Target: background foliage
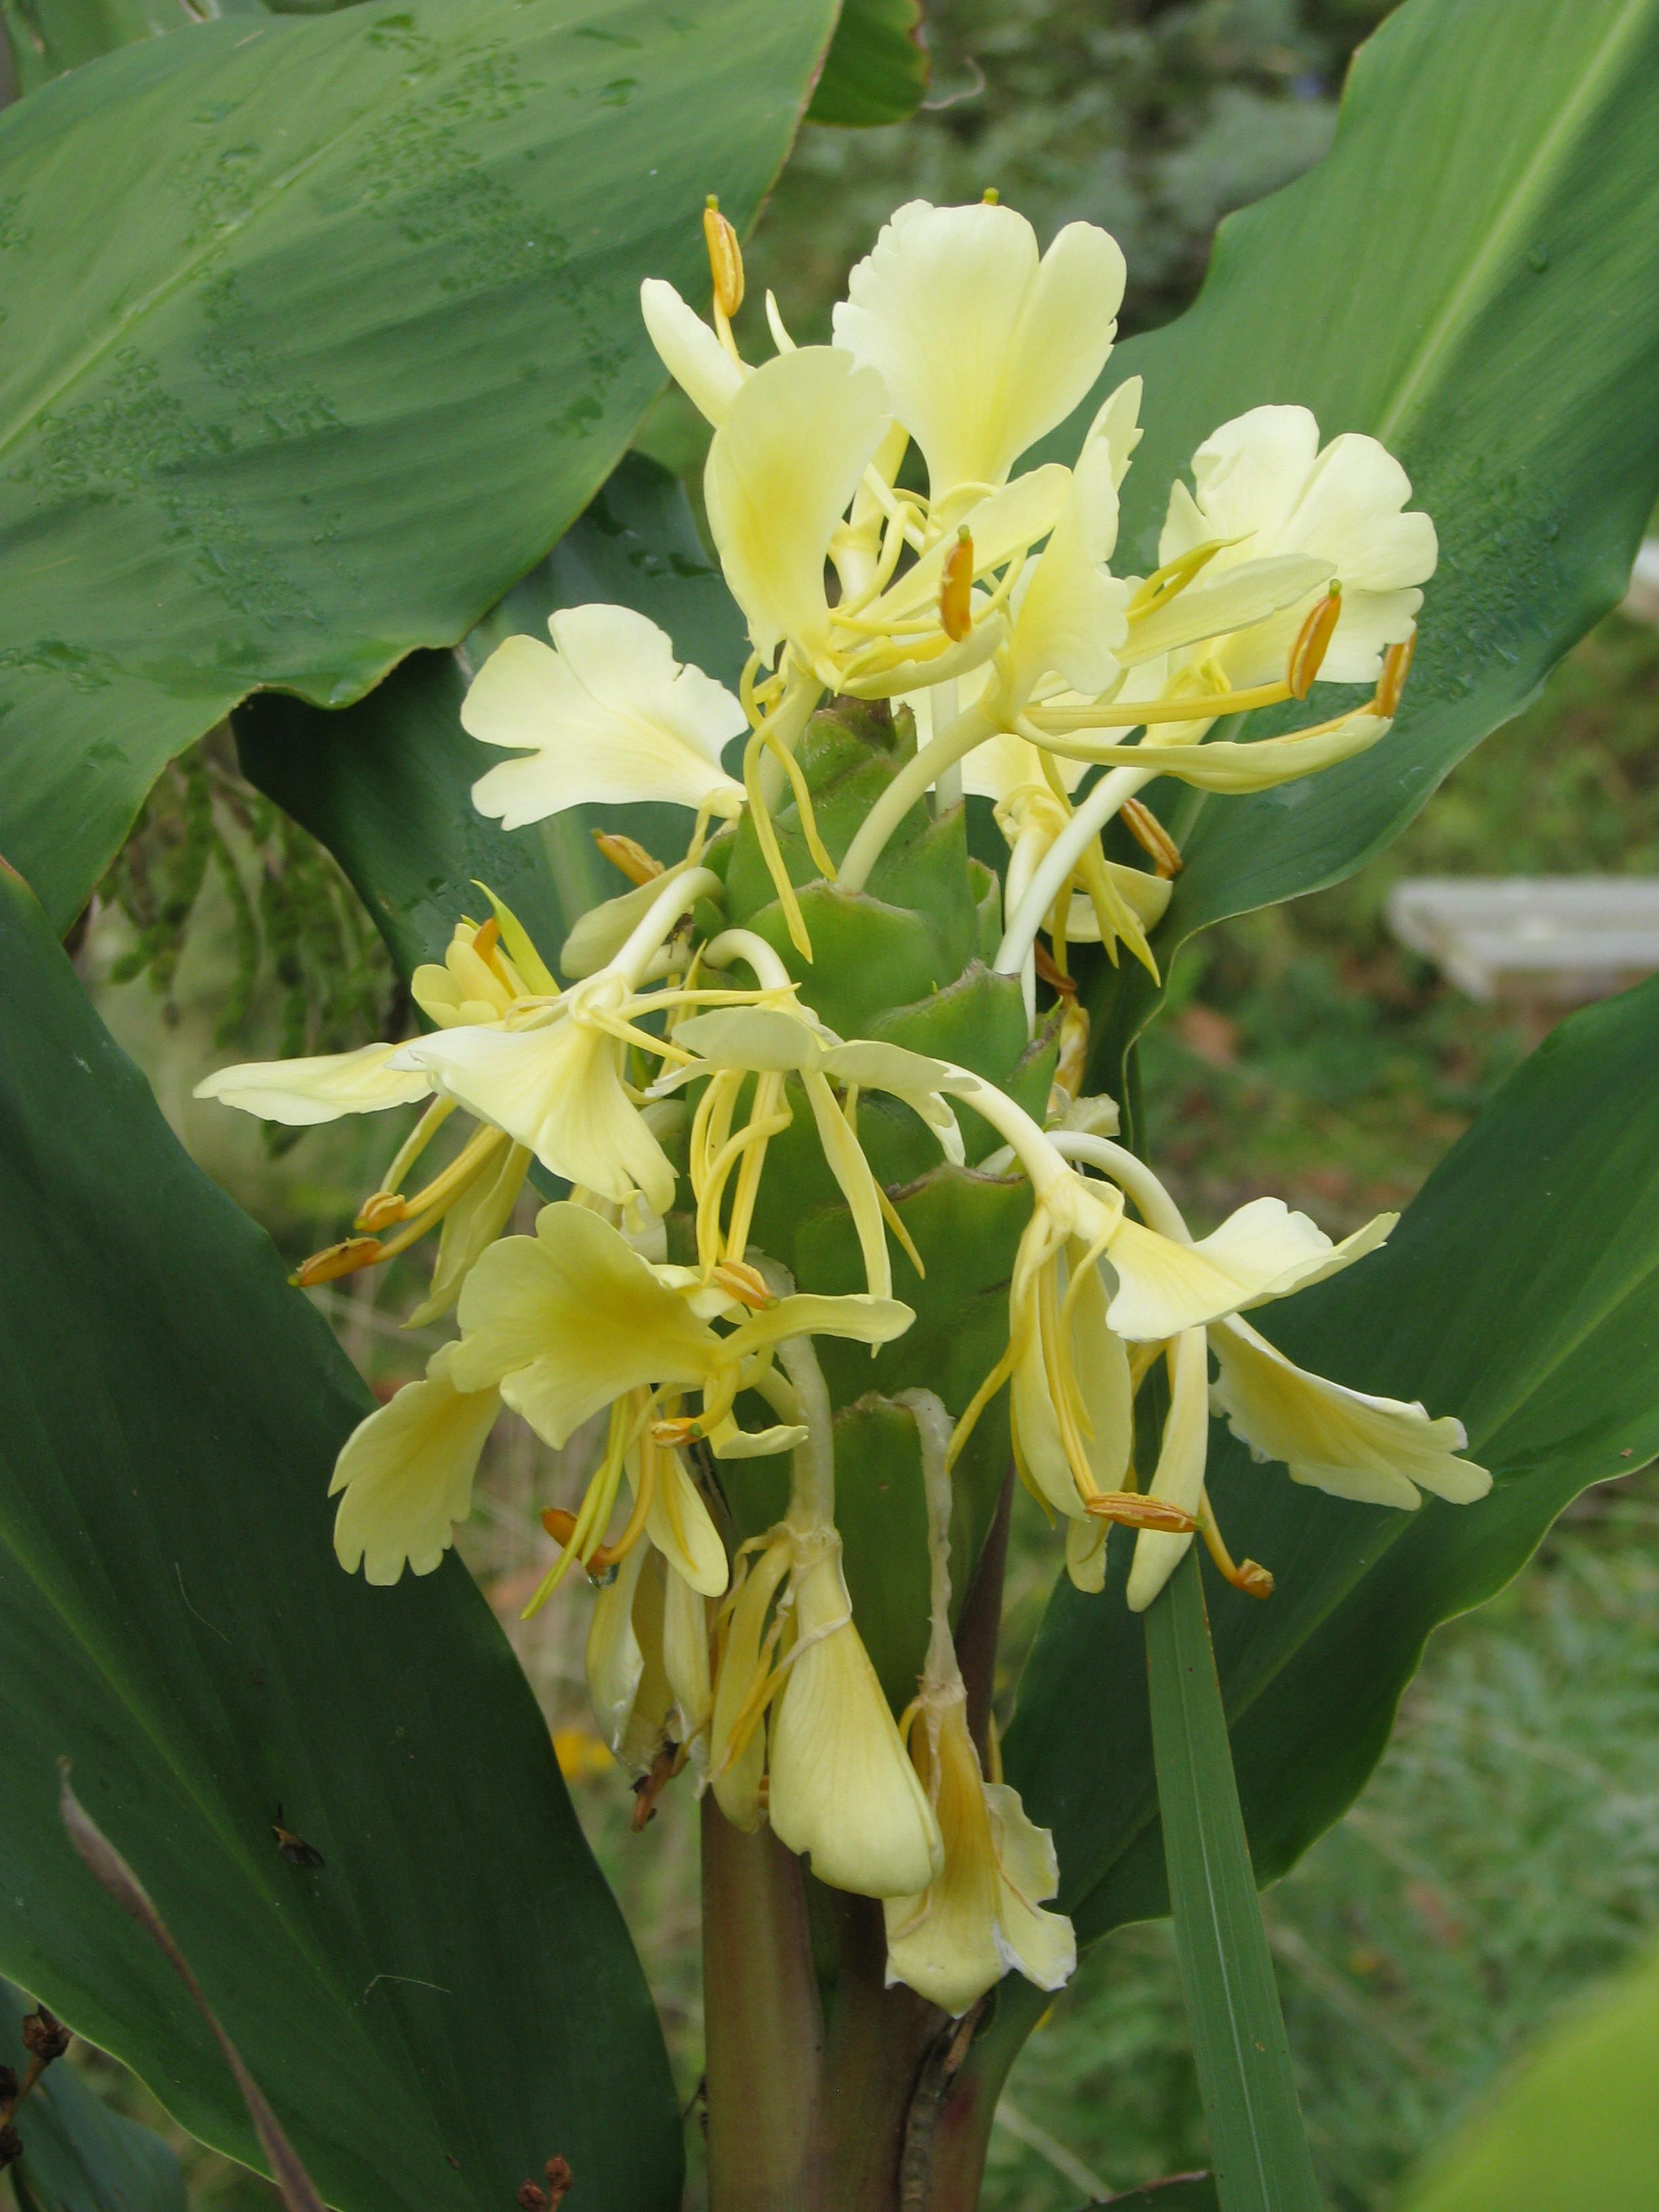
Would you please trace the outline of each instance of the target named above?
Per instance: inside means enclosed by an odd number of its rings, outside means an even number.
[[[1388,2202],[1407,2147],[1442,2132],[1542,2012],[1622,1953],[1656,1909],[1642,1838],[1656,1787],[1650,1757],[1659,1691],[1626,1654],[1659,1572],[1656,1507],[1644,1491],[1562,1529],[1535,1573],[1478,1618],[1442,1633],[1411,1700],[1406,1729],[1361,1807],[1273,1893],[1270,1911],[1319,2158],[1344,2209]],[[1146,1071],[1157,1146],[1202,1220],[1262,1188],[1277,1188],[1335,1227],[1406,1195],[1536,1030],[1510,1012],[1468,1009],[1388,941],[1379,918],[1389,877],[1427,868],[1651,867],[1659,834],[1651,742],[1659,707],[1659,653],[1648,635],[1613,621],[1572,659],[1540,706],[1465,767],[1383,865],[1346,888],[1218,927],[1180,970],[1171,1020],[1153,1033]],[[1385,9],[1237,0],[1180,5],[957,0],[930,10],[933,105],[909,126],[851,137],[808,126],[751,258],[753,298],[772,280],[798,336],[812,335],[874,222],[907,193],[969,198],[994,181],[1045,230],[1078,213],[1109,222],[1130,255],[1126,329],[1152,325],[1185,304],[1218,214],[1274,186],[1324,150],[1346,52]],[[356,977],[332,1018],[367,1036],[398,1010],[331,864],[226,782],[213,785],[222,837],[244,881],[240,901],[211,847],[192,931],[180,927],[201,855],[200,775],[234,774],[222,749],[162,794],[94,912],[82,964],[172,1099],[215,1054],[207,1032],[249,981],[244,1048],[279,1048],[295,1005],[329,1019],[313,978]],[[1068,2212],[1097,2178],[1121,2187],[1190,2160],[1202,2146],[1165,1931],[1153,1926],[1113,1937],[1095,1975],[1062,1999],[1014,2075],[987,2203],[996,2212]],[[643,1938],[685,2088],[698,2068],[690,1838],[673,1795],[645,1843],[625,1835],[616,1782],[582,1729],[578,1608],[554,1609],[521,1642],[586,1816]],[[215,1161],[296,1253],[322,1240],[361,1176],[353,1137],[308,1137],[277,1176],[219,1129]],[[494,1600],[510,1616],[532,1555],[523,1526],[557,1473],[503,1452],[467,1545]],[[380,1389],[404,1377],[417,1350],[378,1321],[397,1283],[326,1303]],[[246,915],[273,878],[305,953],[268,936],[255,966]],[[696,433],[665,404],[640,441],[678,465],[696,459]],[[1501,1879],[1483,1839],[1503,1832],[1534,1851],[1522,1891]],[[1030,1620],[1052,1560],[1024,1529],[1016,1557]],[[137,954],[178,1020],[156,1026],[138,982],[115,983],[112,968]]]

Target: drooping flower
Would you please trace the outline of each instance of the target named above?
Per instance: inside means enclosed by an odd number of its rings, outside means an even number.
[[[698,1204],[698,1249],[706,1267],[722,1256],[741,1259],[752,1207],[742,1202],[743,1182],[730,1224],[721,1230],[721,1205],[727,1184],[780,1120],[787,1127],[784,1078],[793,1075],[802,1085],[828,1164],[847,1202],[859,1238],[871,1295],[890,1297],[892,1279],[883,1220],[904,1235],[866,1160],[852,1123],[831,1086],[885,1091],[911,1106],[937,1133],[947,1158],[962,1161],[960,1131],[942,1090],[948,1075],[943,1064],[881,1041],[844,1042],[814,1021],[781,1005],[720,1010],[690,1018],[675,1030],[675,1044],[696,1054],[697,1060],[665,1077],[664,1085],[676,1085],[713,1069],[725,1088],[711,1091],[711,1111],[700,1112],[694,1135],[690,1177]],[[751,1145],[726,1133],[730,1101],[746,1075],[758,1076],[750,1127],[756,1133]]]
[[[933,1394],[918,1390],[904,1396],[916,1419],[927,1499],[932,1591],[930,1642],[917,1699],[905,1719],[908,1749],[939,1828],[943,1859],[931,1883],[915,1893],[884,1900],[888,1983],[902,1982],[956,2017],[964,2013],[1008,1971],[1018,1971],[1040,1989],[1059,1989],[1076,1969],[1076,1942],[1069,1919],[1043,1907],[1059,1887],[1052,1836],[1030,1820],[1015,1790],[1000,1781],[987,1782],[968,1723],[966,1690],[950,1627],[949,1530],[952,1500],[945,1455],[951,1423]]]
[[[789,1557],[795,1638],[770,1723],[769,1818],[781,1842],[809,1858],[815,1876],[832,1887],[877,1897],[908,1894],[927,1886],[942,1863],[938,1823],[897,1732],[878,1677],[855,1627],[841,1559],[841,1539],[830,1528],[794,1532]]]
[[[509,637],[484,661],[460,709],[463,726],[483,743],[521,752],[485,774],[473,787],[473,804],[511,831],[582,803],[617,804],[655,799],[731,818],[742,811],[744,787],[721,768],[721,748],[748,728],[743,708],[726,688],[692,665],[678,663],[668,636],[644,616],[620,605],[592,605],[556,611],[550,618],[552,647],[525,635]]]

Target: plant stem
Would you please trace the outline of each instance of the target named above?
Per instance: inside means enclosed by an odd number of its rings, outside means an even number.
[[[823,2057],[823,2027],[799,1863],[768,1831],[746,1835],[726,1821],[711,1791],[702,1802],[702,1832],[708,2177],[711,2212],[791,2212],[811,2201]]]
[[[1316,2212],[1320,2200],[1297,2099],[1285,2033],[1241,1812],[1196,1551],[1188,1551],[1146,1614],[1153,1746],[1176,1948],[1223,2212]]]

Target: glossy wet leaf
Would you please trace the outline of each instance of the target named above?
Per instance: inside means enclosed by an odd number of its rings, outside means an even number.
[[[1114,354],[1103,383],[1144,375],[1146,437],[1127,477],[1119,567],[1152,564],[1170,483],[1218,424],[1262,403],[1310,406],[1324,433],[1370,432],[1400,456],[1440,534],[1441,565],[1428,590],[1405,708],[1387,740],[1347,765],[1250,799],[1162,799],[1188,859],[1157,940],[1165,968],[1178,944],[1217,920],[1337,881],[1398,833],[1459,758],[1530,699],[1566,648],[1620,597],[1659,483],[1659,293],[1650,282],[1650,244],[1659,222],[1659,0],[1415,0],[1392,15],[1356,58],[1332,154],[1299,182],[1224,223],[1206,288],[1186,316]],[[1104,1049],[1116,1054],[1150,1017],[1158,994],[1133,963],[1121,972]],[[1092,400],[1051,445],[1068,460]],[[1246,736],[1285,726],[1258,714]]]
[[[905,120],[920,106],[927,91],[931,67],[922,34],[922,13],[917,0],[843,0],[841,15],[807,112],[808,121],[852,127],[890,125]]]
[[[325,1491],[333,1456],[368,1396],[264,1236],[190,1164],[167,1129],[142,1079],[106,1037],[27,892],[10,876],[0,889],[0,955],[9,1014],[0,1050],[0,1196],[9,1234],[0,1327],[0,1728],[6,1741],[6,1789],[0,1799],[0,1967],[135,2070],[193,2133],[251,2160],[252,2136],[230,2074],[166,1961],[97,1887],[70,1850],[58,1814],[58,1756],[71,1758],[75,1791],[145,1885],[326,2199],[348,2212],[475,2212],[503,2203],[556,2151],[617,2212],[665,2212],[679,2200],[679,2123],[659,2032],[626,1931],[582,1839],[532,1695],[482,1596],[453,1558],[436,1575],[373,1590],[334,1562]],[[320,1857],[303,1866],[278,1850],[278,1820]]]
[[[1522,1566],[1562,1506],[1589,1484],[1636,1469],[1659,1451],[1659,1124],[1651,1109],[1653,1069],[1659,1061],[1659,981],[1574,1017],[1509,1080],[1407,1210],[1387,1246],[1345,1273],[1253,1317],[1291,1359],[1354,1389],[1423,1402],[1466,1423],[1471,1457],[1494,1471],[1492,1494],[1468,1507],[1427,1500],[1415,1514],[1355,1504],[1292,1485],[1280,1466],[1258,1467],[1219,1423],[1211,1425],[1211,1492],[1231,1548],[1270,1566],[1279,1586],[1266,1604],[1243,1597],[1206,1571],[1206,1589],[1256,1877],[1274,1880],[1352,1802],[1384,1749],[1398,1699],[1435,1625],[1487,1599]],[[1085,1940],[1167,1908],[1147,1721],[1141,1626],[1121,1603],[1129,1546],[1115,1534],[1107,1591],[1093,1599],[1058,1586],[1024,1679],[1007,1747],[1008,1771],[1036,1817],[1055,1828],[1066,1901]]]
[[[710,190],[746,223],[785,153],[833,18],[833,0],[698,0],[681,12],[628,0],[597,10],[578,0],[422,0],[320,16],[246,15],[131,45],[45,86],[0,117],[0,272],[9,304],[0,399],[0,849],[32,879],[60,927],[76,912],[161,763],[263,684],[343,703],[416,647],[453,642],[556,539],[605,479],[663,378],[637,313],[641,277],[659,273],[699,298],[708,284],[696,212]]]
[[[18,2113],[16,2124],[24,2153],[9,2172],[21,2212],[186,2212],[185,2186],[178,2159],[161,2135],[118,2112],[97,2094],[75,2064],[61,2059],[47,2069]],[[20,2036],[21,2021],[34,2002],[9,1984],[0,1983],[0,2061],[21,2073],[27,2057]]]

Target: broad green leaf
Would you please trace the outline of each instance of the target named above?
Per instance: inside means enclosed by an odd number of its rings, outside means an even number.
[[[1211,1427],[1211,1492],[1231,1548],[1271,1568],[1279,1587],[1266,1604],[1240,1595],[1206,1573],[1206,1587],[1243,1802],[1258,1880],[1273,1881],[1354,1800],[1382,1752],[1399,1697],[1437,1624],[1487,1599],[1519,1570],[1560,1509],[1586,1485],[1633,1470],[1659,1450],[1659,1122],[1652,1113],[1653,1070],[1659,1062],[1659,981],[1568,1021],[1512,1077],[1409,1207],[1386,1247],[1343,1274],[1252,1317],[1299,1364],[1364,1391],[1424,1402],[1466,1423],[1471,1456],[1497,1477],[1488,1498],[1462,1508],[1428,1499],[1414,1514],[1356,1504],[1292,1485],[1282,1467],[1257,1467],[1218,1423]],[[1149,1740],[1141,1627],[1121,1602],[1129,1546],[1115,1536],[1106,1593],[1085,1598],[1062,1583],[1051,1601],[1008,1738],[1007,1768],[1034,1816],[1055,1828],[1066,1901],[1085,1940],[1167,1909]]]
[[[702,549],[682,487],[652,461],[629,455],[545,561],[518,583],[456,652],[416,653],[356,707],[332,714],[276,696],[252,701],[235,718],[241,762],[251,779],[335,852],[404,969],[441,956],[460,908],[479,904],[474,881],[486,882],[514,910],[550,957],[580,911],[627,886],[592,847],[585,809],[556,819],[545,829],[508,834],[471,808],[470,789],[495,757],[462,731],[459,712],[472,673],[501,639],[518,630],[544,636],[549,612],[560,607],[612,599],[646,612],[672,635],[680,656],[734,684],[744,654],[740,618]],[[678,858],[690,820],[676,809],[605,809],[606,822]]]
[[[264,1236],[187,1161],[142,1080],[102,1030],[33,901],[10,875],[0,885],[0,959],[9,1010],[0,1061],[0,1201],[9,1238],[0,1314],[0,1724],[7,1750],[0,1804],[0,1968],[134,2069],[192,2132],[251,2162],[252,2142],[233,2081],[167,1963],[82,1869],[58,1821],[57,1759],[67,1754],[81,1801],[141,1876],[325,2197],[348,2212],[489,2212],[559,2151],[597,2202],[622,2212],[666,2212],[679,2201],[679,2129],[665,2050],[626,1931],[582,1839],[532,1695],[481,1595],[453,1558],[435,1575],[374,1590],[337,1568],[330,1546],[329,1468],[368,1396]],[[277,1819],[322,1855],[313,1868],[281,1855]]]
[[[161,35],[191,21],[180,0],[0,0],[0,11],[20,92],[28,93],[61,74],[125,44]]]
[[[0,19],[11,53],[19,90],[25,93],[123,46],[152,39],[226,15],[255,14],[325,14],[361,0],[0,0]]]
[[[127,46],[44,87],[0,117],[0,258],[8,306],[0,392],[0,849],[32,879],[60,927],[73,917],[162,762],[261,685],[336,704],[362,693],[415,646],[452,643],[557,538],[611,471],[663,377],[638,315],[640,279],[658,273],[696,297],[708,287],[697,213],[709,190],[746,223],[786,150],[833,17],[833,0],[697,0],[668,11],[641,0],[419,0],[318,17],[245,15]]]
[[[1436,2160],[1424,2186],[1404,2198],[1404,2212],[1588,2212],[1591,2207],[1618,2212],[1659,2212],[1659,2102],[1655,2100],[1655,2057],[1659,2049],[1659,1958],[1650,1958],[1636,1972],[1603,1990],[1547,2039],[1488,2103],[1443,2157]]]
[[[47,2069],[16,2116],[23,2155],[9,2170],[21,2212],[186,2212],[185,2185],[178,2160],[162,2136],[109,2107],[70,2063],[59,2061]],[[0,1983],[0,2060],[21,2074],[26,2057],[19,2031],[23,2015],[33,2008],[33,2001],[7,1984]]]
[[[1169,802],[1188,860],[1157,940],[1166,972],[1177,945],[1214,921],[1337,881],[1392,838],[1471,746],[1527,703],[1559,658],[1625,592],[1634,549],[1659,489],[1659,291],[1650,281],[1651,244],[1659,220],[1659,0],[1406,0],[1355,59],[1333,153],[1304,179],[1224,223],[1209,277],[1195,306],[1176,323],[1115,353],[1104,383],[1144,375],[1146,435],[1127,479],[1120,567],[1150,565],[1170,484],[1215,426],[1261,403],[1299,403],[1314,410],[1324,435],[1367,431],[1400,456],[1440,535],[1441,563],[1427,592],[1405,708],[1387,739],[1352,763],[1254,798]],[[1131,963],[1122,970],[1108,1042],[1121,1051],[1151,1017],[1158,994]],[[1087,406],[1051,444],[1070,459]],[[1259,714],[1245,734],[1285,726]]]
[[[846,127],[898,124],[914,113],[927,93],[931,67],[922,36],[922,15],[919,0],[843,0],[841,16],[806,114],[809,121]]]

